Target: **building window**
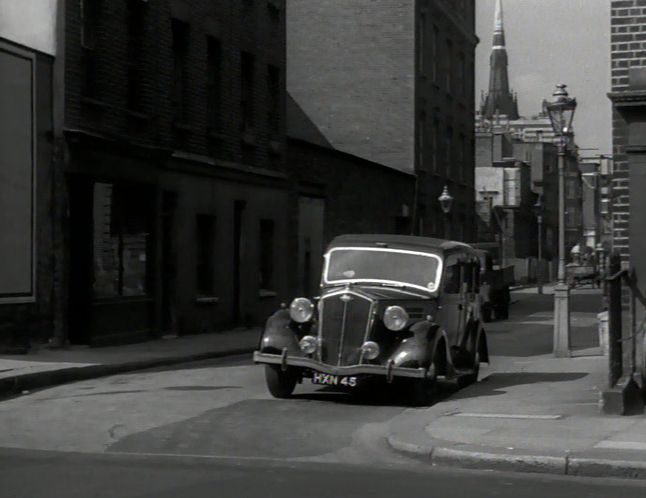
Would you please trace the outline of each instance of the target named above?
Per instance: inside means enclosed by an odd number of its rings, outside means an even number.
[[[214,131],[220,131],[222,120],[222,53],[221,42],[214,38],[207,38],[207,92],[208,96],[207,109],[208,116],[207,119],[209,128]]]
[[[419,74],[424,75],[425,68],[424,64],[425,54],[424,46],[425,42],[426,18],[425,14],[422,13],[419,18],[418,39],[418,56]]]
[[[433,67],[433,80],[436,84],[439,80],[439,47],[440,39],[439,30],[437,26],[433,26],[433,42],[432,47]]]
[[[469,72],[465,76],[465,83],[468,82],[468,85],[465,85],[465,97],[468,99],[472,99],[474,94],[475,86],[474,76],[475,74],[475,66],[473,62],[468,63]]]
[[[433,172],[437,173],[438,171],[439,152],[438,147],[440,140],[439,136],[440,130],[439,120],[437,117],[433,119],[432,147],[433,149],[432,157],[433,165],[432,163]]]
[[[452,171],[453,150],[452,152],[453,144],[453,128],[448,126],[446,133],[445,142],[446,176],[449,179],[452,175]]]
[[[280,69],[278,66],[268,65],[267,79],[268,91],[269,95],[268,124],[269,130],[272,135],[278,135],[280,130],[280,102],[281,98]]]
[[[460,52],[458,57],[459,71],[460,72],[457,84],[458,84],[458,93],[464,97],[467,96],[467,77],[468,79],[467,71],[467,67],[464,53]]]
[[[259,246],[259,289],[267,291],[274,290],[274,221],[266,219],[260,220]]]
[[[149,237],[152,217],[150,211],[152,197],[149,190],[139,187],[107,183],[95,183],[93,205],[94,237],[94,274],[93,289],[95,298],[105,298],[127,296],[145,296],[148,292],[148,267]]]
[[[144,56],[143,52],[144,46],[144,37],[145,15],[146,2],[139,0],[128,0],[127,28],[128,32],[127,80],[127,105],[129,109],[136,110],[140,110],[143,108],[142,95],[142,87],[144,70],[143,65]]]
[[[100,16],[101,0],[81,0],[80,6],[81,22],[81,44],[84,49],[96,49]]]
[[[417,163],[418,170],[427,171],[427,166],[425,162],[426,157],[425,152],[425,145],[426,123],[426,117],[424,113],[422,113],[418,122],[418,140],[417,138],[418,165]]]
[[[241,121],[242,131],[247,131],[253,128],[254,122],[254,56],[244,51],[241,56]]]
[[[457,157],[459,180],[465,182],[466,178],[465,155],[466,140],[464,134],[459,134],[459,140],[457,153]]]
[[[450,40],[446,40],[446,47],[445,62],[446,60],[445,71],[446,71],[445,78],[446,89],[449,93],[452,89],[453,56],[453,44]]]
[[[196,291],[199,296],[210,296],[214,295],[215,288],[214,283],[214,263],[215,259],[214,248],[216,221],[215,216],[206,214],[198,214],[196,217],[196,240],[196,258],[195,262],[196,276]]]
[[[267,0],[267,8],[269,16],[274,28],[280,23],[281,11],[281,6],[278,0]]]
[[[98,94],[98,67],[97,59],[98,33],[100,17],[101,0],[81,0],[80,6],[81,22],[82,72],[83,70],[83,78],[81,91],[83,96],[89,98],[96,98]]]
[[[187,59],[189,40],[189,24],[176,19],[172,19],[172,38],[173,60],[173,100],[175,122],[184,122],[187,114],[187,104],[186,100],[187,90],[186,86],[187,74]]]

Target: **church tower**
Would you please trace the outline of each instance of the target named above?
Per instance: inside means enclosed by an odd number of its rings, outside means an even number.
[[[516,97],[510,92],[507,67],[508,63],[504,32],[503,19],[502,0],[496,0],[495,21],[494,26],[493,45],[490,60],[490,75],[488,92],[481,103],[480,115],[484,118],[490,120],[499,115],[504,115],[511,120],[519,119]]]

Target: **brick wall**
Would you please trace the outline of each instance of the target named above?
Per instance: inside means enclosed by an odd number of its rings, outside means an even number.
[[[628,76],[629,68],[646,66],[646,0],[613,0],[611,4],[611,33],[612,91],[616,92],[628,89]],[[624,148],[627,142],[627,130],[626,123],[613,108],[613,144],[614,170],[612,180],[613,199],[612,204],[612,235],[613,249],[619,252],[622,256],[622,261],[627,264],[629,256],[629,238],[630,234],[629,219],[629,208],[630,202],[628,178],[628,163]]]
[[[415,16],[414,0],[322,0],[314,2],[310,0],[287,0],[288,51],[289,67],[287,84],[289,92],[335,148],[381,164],[410,171],[414,170],[415,114],[414,88],[415,82]]]
[[[443,2],[436,0],[319,0],[288,0],[288,90],[294,99],[334,148],[374,162],[409,172],[417,171],[419,179],[416,216],[419,221],[416,231],[428,235],[444,235],[443,217],[437,199],[446,184],[455,200],[450,222],[458,229],[453,237],[471,241],[475,235],[474,168],[475,145],[473,88],[475,45],[473,1]]]
[[[414,183],[415,176],[344,153],[314,145],[300,140],[290,140],[288,152],[288,168],[293,179],[301,186],[315,184],[319,193],[325,197],[324,242],[329,243],[333,237],[347,233],[398,233],[396,219],[402,215],[402,205],[408,206],[409,213],[413,201]],[[307,164],[307,168],[303,168],[302,164]]]
[[[83,97],[83,48],[81,44],[81,17],[80,0],[68,1],[66,17],[66,127],[80,128],[142,144],[179,149],[200,155],[213,155],[222,159],[242,162],[243,156],[240,129],[240,72],[242,50],[253,54],[255,61],[254,88],[255,126],[252,136],[248,137],[253,153],[251,161],[257,166],[276,165],[276,159],[270,151],[276,147],[269,142],[274,139],[284,149],[284,114],[280,117],[279,133],[271,133],[268,126],[269,96],[267,73],[269,64],[279,67],[281,82],[285,82],[285,10],[283,0],[267,2],[216,0],[166,0],[146,3],[144,9],[141,108],[135,113],[127,109],[127,61],[128,41],[127,30],[128,12],[126,0],[99,0],[100,18],[96,44],[97,80],[96,95],[89,99]],[[188,23],[186,115],[181,124],[181,130],[175,125],[172,101],[173,77],[173,57],[171,20],[175,17]],[[220,134],[210,133],[207,117],[207,36],[219,39],[222,49],[222,128]],[[281,84],[281,105],[285,99]]]

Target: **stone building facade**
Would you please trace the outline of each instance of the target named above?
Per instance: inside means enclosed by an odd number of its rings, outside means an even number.
[[[358,0],[351,2],[343,0],[288,0],[288,64],[287,83],[289,93],[333,148],[378,164],[415,174],[417,179],[415,198],[411,205],[411,232],[470,241],[475,237],[474,178],[474,61],[476,44],[473,0],[450,2],[442,0]],[[445,219],[437,200],[446,184],[455,200],[449,218]]]

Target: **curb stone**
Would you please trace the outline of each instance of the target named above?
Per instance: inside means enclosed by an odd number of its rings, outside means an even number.
[[[173,365],[183,363],[252,353],[256,348],[251,347],[220,351],[206,352],[188,355],[130,361],[122,363],[96,364],[23,374],[10,377],[0,378],[0,400],[20,393],[26,390],[49,387],[76,381],[101,377],[158,367]]]
[[[573,475],[594,477],[596,476],[626,478],[639,479],[646,479],[646,462],[639,461],[616,460],[573,457],[569,461],[568,474]]]
[[[431,446],[424,445],[403,441],[392,435],[388,435],[386,438],[389,446],[396,452],[418,459],[430,461],[432,457],[433,447]]]
[[[458,466],[464,468],[537,473],[558,474],[562,475],[567,474],[568,456],[544,456],[521,454],[498,453],[483,451],[476,451],[447,447],[437,447],[432,453],[431,463],[440,466]]]
[[[646,461],[636,461],[617,459],[585,457],[578,456],[567,453],[561,456],[553,455],[537,455],[518,453],[497,452],[493,449],[453,445],[442,446],[431,444],[421,444],[406,440],[407,437],[402,438],[392,434],[386,437],[389,447],[396,452],[418,460],[423,460],[434,466],[453,467],[473,469],[564,475],[588,477],[606,477],[640,479],[646,479]]]

